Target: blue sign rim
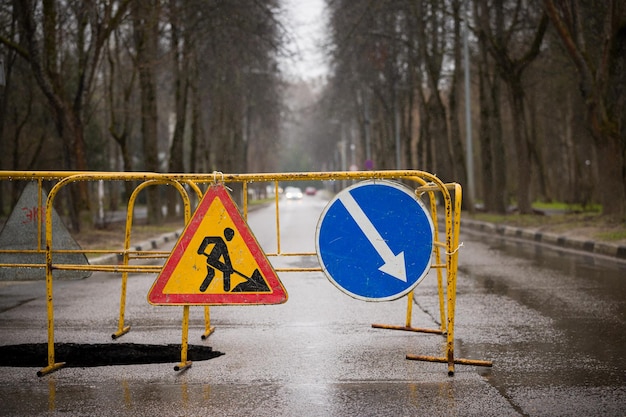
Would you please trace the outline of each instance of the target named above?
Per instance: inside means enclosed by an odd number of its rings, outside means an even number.
[[[315,240],[317,257],[322,270],[331,283],[341,291],[349,295],[354,298],[365,301],[392,301],[400,298],[412,291],[426,276],[430,271],[432,262],[430,257],[419,277],[413,283],[403,290],[397,293],[382,297],[370,297],[355,293],[343,287],[332,275],[328,269],[322,257],[322,252],[320,249],[320,232],[325,218],[328,212],[340,198],[343,193],[348,193],[353,190],[361,187],[373,185],[382,185],[394,188],[402,192],[408,196],[418,204],[428,222],[432,238],[430,242],[428,242],[431,256],[434,246],[434,241],[435,235],[433,222],[429,212],[422,201],[417,197],[412,189],[398,182],[386,180],[365,180],[344,189],[335,195],[328,203],[320,215],[316,229],[316,236]]]

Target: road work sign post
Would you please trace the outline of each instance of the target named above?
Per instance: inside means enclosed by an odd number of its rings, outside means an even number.
[[[205,305],[278,304],[286,302],[287,294],[278,277],[240,213],[230,195],[223,184],[216,183],[210,186],[174,248],[148,294],[149,303],[157,305],[184,305],[182,332],[181,361],[174,369],[179,371],[192,365],[187,359],[189,312],[189,305]]]

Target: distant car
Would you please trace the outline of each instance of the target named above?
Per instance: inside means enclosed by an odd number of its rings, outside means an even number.
[[[317,191],[317,189],[313,187],[307,187],[305,190],[305,194],[308,195],[312,195],[310,196],[316,195]]]
[[[286,187],[285,190],[284,194],[286,199],[301,199],[303,198],[303,194],[301,189],[297,187]]]

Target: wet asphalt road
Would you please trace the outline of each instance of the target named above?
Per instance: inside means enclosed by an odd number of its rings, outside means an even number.
[[[456,311],[456,358],[492,360],[493,368],[457,365],[454,377],[448,377],[446,364],[406,361],[405,354],[442,356],[445,339],[441,336],[371,328],[371,323],[405,324],[406,299],[376,304],[355,300],[336,289],[321,273],[280,273],[280,277],[290,296],[286,304],[274,306],[211,307],[211,317],[217,331],[204,342],[199,338],[203,330],[202,307],[191,307],[190,343],[212,347],[225,355],[205,361],[196,361],[188,371],[173,372],[174,363],[62,369],[43,378],[36,377],[37,367],[4,367],[0,373],[0,415],[57,415],[382,416],[517,416],[626,416],[626,265],[480,234],[462,233]],[[56,342],[169,344],[180,343],[182,307],[155,307],[145,301],[155,275],[137,275],[130,278],[126,319],[133,329],[117,341],[110,341],[110,334],[116,329],[119,304],[119,275],[97,273],[87,280],[56,282],[55,295]],[[0,341],[1,345],[46,342],[45,287],[40,282],[0,283]],[[314,251],[314,227],[325,202],[316,197],[281,204],[281,247],[283,251]],[[416,327],[438,328],[440,324],[435,276],[433,271],[415,290],[412,324]],[[272,207],[250,213],[249,224],[266,252],[275,250]],[[292,257],[280,261],[281,265],[314,266],[317,259]]]
[[[458,344],[466,355],[488,356],[498,365],[483,374],[521,415],[626,415],[626,264],[578,253],[557,251],[548,247],[479,235],[465,235],[465,246],[460,258],[460,274],[457,316]]]

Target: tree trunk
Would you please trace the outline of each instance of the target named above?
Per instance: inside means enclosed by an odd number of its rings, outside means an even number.
[[[138,70],[140,86],[141,116],[141,129],[145,171],[159,172],[158,149],[156,82],[155,69],[157,62],[158,40],[158,22],[159,14],[157,1],[145,2],[141,1],[133,3],[133,20],[135,41],[137,53]],[[147,188],[148,224],[156,224],[162,219],[162,215],[159,190],[155,187]]]
[[[184,162],[184,137],[187,115],[188,80],[186,70],[189,60],[189,39],[183,35],[181,40],[181,32],[185,32],[184,23],[180,18],[180,11],[176,5],[177,1],[173,0],[170,3],[170,12],[171,32],[172,36],[171,47],[173,66],[175,105],[176,116],[175,117],[175,125],[170,148],[168,171],[171,173],[181,173],[185,171]],[[177,218],[178,214],[176,209],[180,201],[180,196],[177,190],[172,187],[167,187],[167,214],[168,218]],[[184,46],[179,45],[182,41]]]
[[[495,195],[493,187],[493,166],[491,125],[492,115],[489,103],[488,80],[488,75],[484,68],[487,63],[483,61],[479,65],[479,107],[480,111],[479,116],[479,139],[481,154],[481,173],[483,202],[485,211],[492,211],[495,207]]]
[[[494,205],[493,210],[497,213],[503,214],[507,212],[509,200],[508,190],[507,157],[505,149],[500,109],[501,85],[499,78],[492,79],[491,94],[491,101],[492,119],[491,124],[492,142],[492,146],[491,150],[493,158],[493,163],[492,180],[494,196]]]
[[[608,0],[591,4],[572,0],[571,2],[556,2],[552,0],[543,0],[546,11],[579,74],[581,94],[587,107],[587,122],[593,135],[598,153],[600,178],[599,191],[604,215],[622,222],[626,219],[626,103],[624,99],[626,95],[626,9],[623,0]],[[595,23],[602,22],[601,31],[596,27],[589,26],[589,22]]]
[[[625,157],[624,138],[614,137],[610,137],[596,141],[598,153],[599,165],[598,169],[600,178],[599,188],[602,207],[605,215],[618,221],[624,221],[624,213],[626,213],[626,201],[624,177]]]
[[[524,103],[524,93],[519,76],[508,80],[509,96],[509,101],[511,108],[511,114],[513,122],[513,136],[515,144],[517,168],[517,206],[520,214],[532,214],[530,190],[531,177],[532,169],[530,155],[530,150],[527,135],[527,130]]]
[[[454,70],[452,76],[448,105],[448,112],[450,131],[450,142],[451,142],[454,173],[453,181],[469,185],[467,168],[465,156],[469,148],[467,143],[464,151],[461,139],[458,104],[460,96],[460,81],[463,75],[462,69],[464,64],[469,66],[469,62],[463,63],[461,51],[462,40],[461,33],[461,19],[460,15],[461,1],[454,1],[452,5],[454,18],[453,41]],[[474,202],[470,200],[470,194],[469,192],[464,195],[463,202],[464,208],[473,211],[474,207]],[[470,135],[466,132],[466,139]],[[473,154],[468,156],[472,158]]]

